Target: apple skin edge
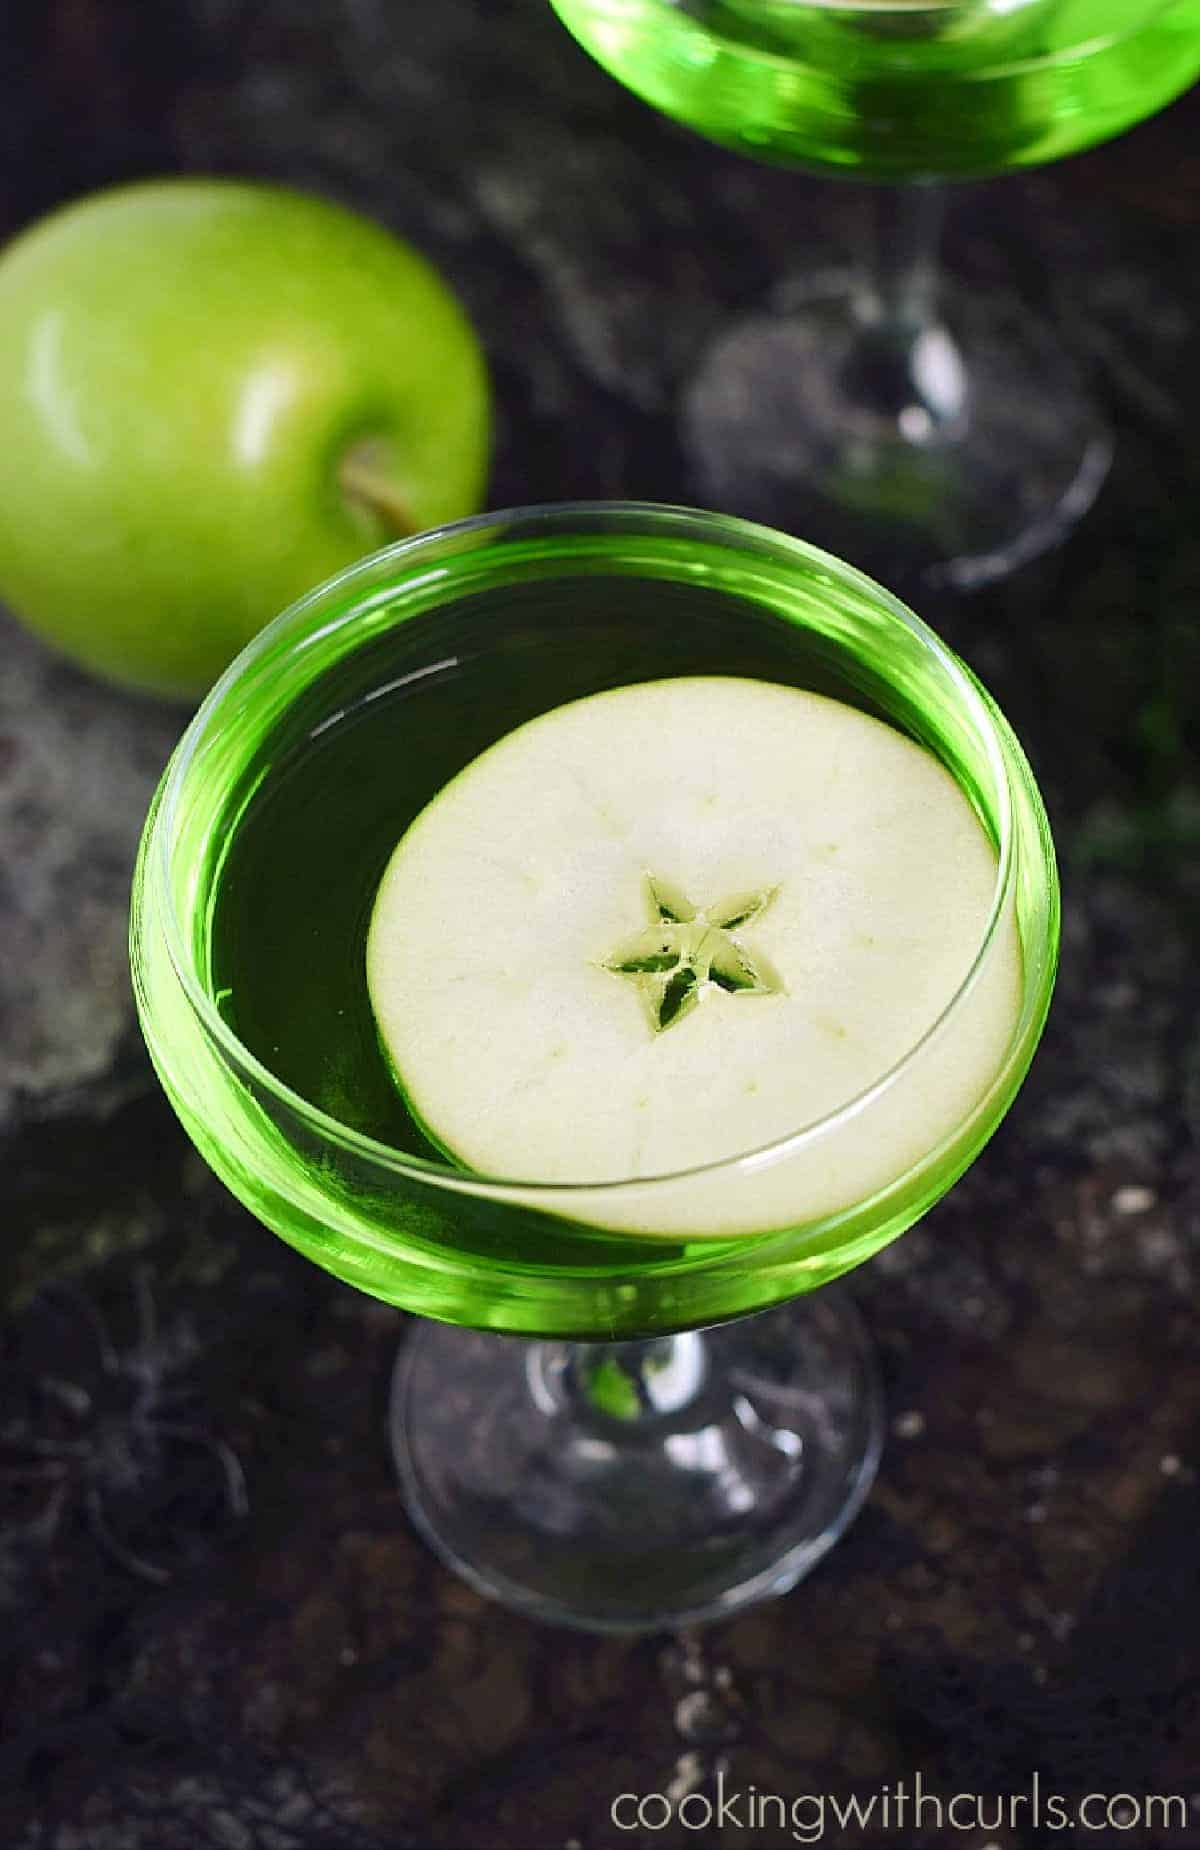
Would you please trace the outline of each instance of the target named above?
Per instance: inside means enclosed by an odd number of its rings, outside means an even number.
[[[19,236],[0,258],[0,597],[35,632],[96,674],[145,690],[189,699],[201,695],[250,636],[302,594],[379,544],[476,511],[486,488],[490,424],[488,375],[477,338],[454,297],[428,262],[385,230],[335,205],[282,188],[234,181],[173,179],[122,187],[67,206]]]

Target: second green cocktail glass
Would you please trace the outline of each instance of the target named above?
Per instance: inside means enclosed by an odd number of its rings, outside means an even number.
[[[1058,892],[1046,818],[1025,758],[996,707],[959,661],[902,605],[853,569],[793,539],[717,515],[613,503],[517,510],[439,530],[365,560],[278,619],[240,656],[188,726],[147,819],[133,896],[132,955],[140,1017],[156,1068],[185,1127],[216,1172],[264,1223],[344,1282],[429,1319],[404,1342],[393,1391],[392,1441],[414,1519],[444,1556],[479,1587],[538,1617],[600,1628],[635,1629],[718,1615],[788,1587],[823,1553],[862,1501],[879,1456],[880,1406],[869,1349],[853,1309],[826,1286],[912,1224],[972,1161],[1010,1104],[1032,1056],[1050,999],[1058,939]],[[435,795],[482,751],[537,715],[610,687],[691,675],[737,675],[828,694],[907,734],[945,764],[995,848],[996,892],[969,972],[937,1022],[854,1099],[764,1147],[677,1173],[571,1186],[476,1173],[438,1152],[395,1084],[375,1033],[363,959],[373,897],[396,842]],[[1005,961],[1020,972],[995,1061],[965,1094],[946,1085],[968,1056]],[[931,1120],[929,1099],[957,1099]]]
[[[1071,346],[1026,303],[994,285],[970,288],[941,273],[936,257],[947,179],[990,176],[1055,160],[1115,135],[1175,98],[1200,73],[1200,0],[552,0],[565,25],[603,66],[644,100],[698,132],[752,158],[877,183],[845,201],[850,217],[863,213],[859,261],[850,269],[799,209],[779,254],[782,273],[775,300],[725,331],[700,359],[681,406],[685,440],[699,484],[715,505],[798,531],[867,564],[887,579],[973,588],[1008,573],[1062,538],[1091,505],[1107,474],[1112,442]]]

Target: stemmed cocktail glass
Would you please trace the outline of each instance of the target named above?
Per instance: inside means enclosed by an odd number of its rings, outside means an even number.
[[[939,276],[935,261],[946,179],[991,175],[1052,160],[1110,137],[1164,105],[1200,73],[1200,0],[552,0],[567,26],[600,63],[645,100],[702,134],[752,157],[880,183],[855,202],[868,216],[860,267],[848,276],[797,219],[779,262],[785,273],[777,312],[757,314],[720,336],[689,385],[683,407],[685,434],[699,480],[713,504],[811,536],[883,575],[975,588],[1053,545],[1090,506],[1107,473],[1112,443],[1066,345],[1031,311],[1007,294],[967,289]]]
[[[262,1221],[344,1282],[429,1319],[406,1337],[392,1390],[392,1441],[413,1517],[441,1554],[478,1586],[535,1616],[604,1629],[634,1629],[723,1614],[792,1585],[858,1509],[879,1457],[880,1409],[870,1350],[853,1310],[829,1284],[907,1228],[972,1161],[1007,1109],[1031,1059],[1050,999],[1057,946],[1058,891],[1046,819],[1029,768],[1003,717],[961,663],[903,606],[860,573],[797,541],[730,518],[616,502],[487,515],[397,546],[356,566],[278,619],[234,663],[185,732],[150,811],[134,886],[132,953],[139,1012],[154,1062],[185,1127],[216,1172]],[[750,677],[833,696],[917,741],[951,773],[995,850],[995,887],[969,970],[938,1019],[852,1099],[760,1148],[674,1173],[571,1186],[476,1173],[432,1145],[383,1061],[367,994],[363,952],[372,896],[397,839],[463,766],[528,719],[600,690],[694,675]]]

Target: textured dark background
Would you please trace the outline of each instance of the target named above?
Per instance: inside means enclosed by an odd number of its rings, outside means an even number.
[[[402,1318],[327,1281],[245,1217],[202,1170],[159,1096],[133,1026],[122,944],[129,869],[143,809],[181,716],[90,684],[0,619],[0,1270],[5,1301],[0,1418],[0,1844],[13,1850],[561,1850],[627,1843],[784,1844],[786,1831],[619,1835],[607,1820],[614,1794],[709,1782],[726,1756],[731,1784],[790,1795],[923,1779],[944,1791],[1019,1792],[1034,1767],[1061,1792],[1200,1792],[1200,1355],[1195,1308],[1200,1212],[1194,1131],[1200,1093],[1199,442],[1200,98],[1190,98],[1113,146],[1046,172],[955,194],[950,260],[979,287],[1010,285],[1059,316],[1119,426],[1119,461],[1098,508],[1062,551],[984,596],[927,608],[1009,707],[1043,780],[1061,846],[1067,905],[1063,980],[1043,1052],[1011,1118],[971,1175],[926,1222],[852,1281],[883,1354],[894,1430],[879,1483],[854,1531],[789,1599],[692,1640],[602,1641],[547,1632],[484,1604],[435,1565],[411,1534],[394,1492],[381,1429],[387,1376]],[[181,168],[287,178],[370,210],[430,251],[463,295],[487,341],[501,404],[492,504],[578,494],[695,498],[672,428],[675,397],[717,327],[853,237],[848,192],[722,156],[648,113],[590,66],[540,0],[174,0],[14,0],[0,45],[0,233],[72,194],[117,178]],[[828,1833],[828,1844],[1200,1844],[1200,1798],[1185,1832]]]

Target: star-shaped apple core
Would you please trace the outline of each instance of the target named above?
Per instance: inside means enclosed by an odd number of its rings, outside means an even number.
[[[604,959],[604,968],[634,981],[642,993],[654,1032],[661,1032],[681,1021],[708,991],[718,990],[737,995],[762,995],[780,992],[784,986],[766,958],[750,953],[735,935],[758,919],[774,897],[775,888],[743,893],[704,908],[695,907],[680,890],[652,875],[645,876],[645,894],[651,922]]]

